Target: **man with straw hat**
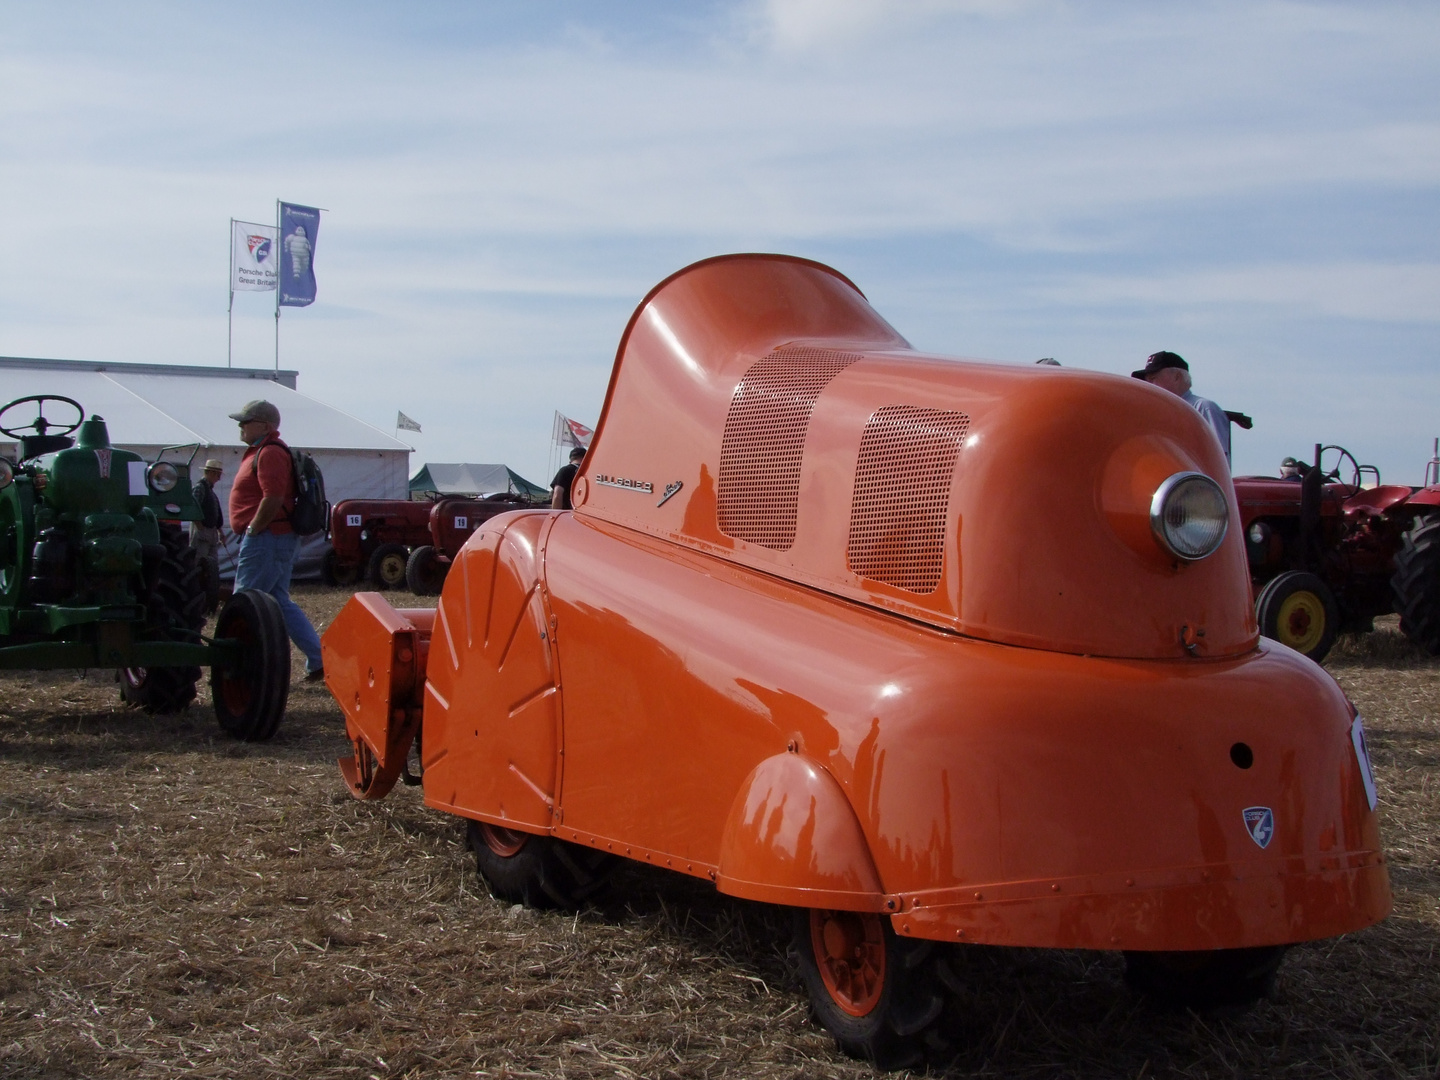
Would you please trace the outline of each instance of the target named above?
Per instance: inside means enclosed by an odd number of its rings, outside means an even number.
[[[202,521],[191,523],[190,546],[196,551],[197,559],[215,558],[221,543],[221,530],[224,524],[222,508],[215,490],[223,475],[223,466],[220,460],[212,458],[205,461],[202,479],[193,486],[193,495],[202,512]]]

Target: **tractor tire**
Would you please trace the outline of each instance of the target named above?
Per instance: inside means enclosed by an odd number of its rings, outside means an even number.
[[[200,644],[205,618],[206,592],[201,567],[184,534],[172,525],[160,525],[160,539],[164,552],[154,587],[146,598],[147,617],[144,633],[149,639]],[[197,665],[176,667],[124,668],[119,673],[122,702],[153,714],[173,714],[184,710],[196,698],[196,687],[202,671]]]
[[[449,568],[449,563],[442,561],[435,548],[430,545],[424,545],[414,549],[411,553],[406,566],[406,581],[411,591],[419,596],[432,596],[440,593]]]
[[[936,965],[946,947],[929,941],[897,937],[888,916],[880,913],[796,908],[794,919],[794,943],[814,1019],[829,1032],[842,1052],[888,1070],[911,1066],[944,1045],[944,1033],[940,1030],[946,1002],[945,988]]]
[[[360,581],[363,567],[358,563],[342,562],[336,552],[332,549],[326,553],[322,561],[321,570],[322,581],[327,585],[343,587],[352,587]]]
[[[1321,662],[1333,646],[1340,627],[1340,615],[1338,605],[1329,587],[1317,576],[1308,572],[1290,571],[1279,575],[1266,585],[1256,599],[1256,616],[1261,634],[1300,652],[1317,663]]]
[[[378,590],[384,591],[405,585],[407,564],[409,552],[403,544],[381,544],[372,554],[367,564],[366,579]]]
[[[608,882],[608,873],[613,857],[608,854],[546,836],[511,830],[473,820],[468,823],[467,840],[476,856],[478,872],[497,899],[537,908],[575,910],[602,897]]]
[[[1440,516],[1419,521],[1404,535],[1401,549],[1394,558],[1395,570],[1391,580],[1392,595],[1395,609],[1400,615],[1400,629],[1410,641],[1430,655],[1440,655]]]
[[[286,710],[291,674],[290,644],[279,604],[271,595],[255,590],[245,590],[235,594],[218,614],[215,641],[238,640],[242,646],[235,664],[214,664],[211,673],[212,698],[220,728],[231,736],[250,742],[267,740],[274,735]]]
[[[205,598],[204,613],[207,617],[217,612],[220,602],[222,584],[218,559],[213,556],[204,556],[197,559],[201,574]]]
[[[1132,988],[1169,1007],[1202,1009],[1249,1006],[1269,993],[1288,946],[1275,946],[1190,952],[1125,952],[1126,980]]]

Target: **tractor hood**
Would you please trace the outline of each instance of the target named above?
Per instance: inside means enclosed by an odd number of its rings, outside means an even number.
[[[1201,417],[1176,397],[1135,379],[1042,365],[1011,365],[920,354],[875,312],[853,283],[824,265],[785,256],[739,254],[696,263],[656,286],[633,315],[620,344],[596,438],[571,492],[577,518],[607,521],[950,631],[1006,644],[1112,657],[1228,657],[1254,648],[1257,640],[1238,513],[1223,453]],[[1166,552],[1150,530],[1151,499],[1167,478],[1189,471],[1216,480],[1229,508],[1230,531],[1212,555],[1188,563]]]

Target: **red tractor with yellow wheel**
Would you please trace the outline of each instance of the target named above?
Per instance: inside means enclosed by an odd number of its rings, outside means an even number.
[[[1266,993],[1289,945],[1355,931],[1385,917],[1392,906],[1362,719],[1332,678],[1309,659],[1257,633],[1240,515],[1221,448],[1203,419],[1176,396],[1132,379],[1065,368],[959,360],[916,352],[839,272],[805,259],[738,254],[690,265],[649,292],[624,330],[594,443],[571,487],[573,511],[521,510],[486,520],[457,553],[434,609],[395,609],[378,593],[357,593],[323,636],[326,681],[344,713],[352,750],[340,767],[354,797],[382,798],[402,776],[422,786],[426,806],[464,819],[480,872],[497,898],[542,906],[579,906],[606,889],[608,870],[622,858],[706,881],[725,894],[789,908],[812,1010],[844,1051],[890,1065],[958,1037],[955,988],[966,976],[961,950],[978,945],[1119,951],[1138,990],[1187,1005],[1244,1004]]]
[[[1375,467],[1362,465],[1344,447],[1316,445],[1313,462],[1292,478],[1236,477],[1234,483],[1261,632],[1318,661],[1325,657],[1340,632],[1369,632],[1376,617],[1398,611],[1402,630],[1413,643],[1432,655],[1440,655],[1440,485],[1417,487],[1383,484]]]

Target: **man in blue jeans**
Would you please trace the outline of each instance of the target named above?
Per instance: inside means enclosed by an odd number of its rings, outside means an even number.
[[[280,415],[277,407],[265,400],[253,400],[230,417],[239,423],[241,438],[247,447],[232,484],[229,502],[230,527],[241,537],[234,590],[254,589],[268,593],[278,601],[290,639],[306,656],[306,679],[313,682],[323,677],[320,639],[305,613],[289,597],[289,585],[299,540],[288,522],[295,503],[295,484],[289,448],[279,437]]]

